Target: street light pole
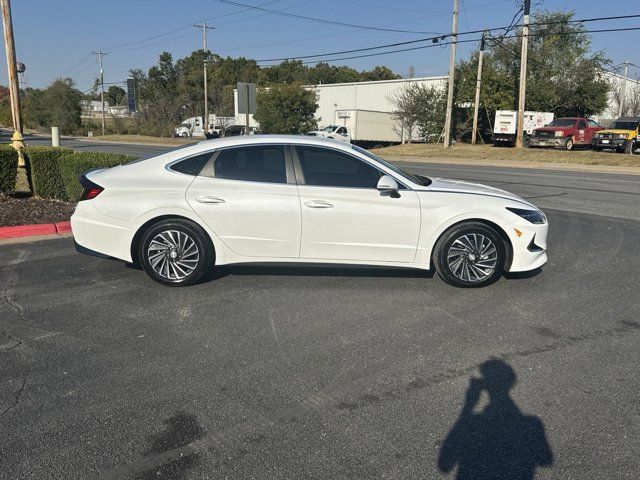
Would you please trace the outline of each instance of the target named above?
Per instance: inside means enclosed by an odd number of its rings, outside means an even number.
[[[101,110],[102,122],[102,136],[106,135],[105,134],[105,111],[104,88],[104,84],[103,61],[103,56],[108,54],[102,52],[102,49],[92,53],[97,55],[99,59],[99,66],[101,93],[101,100],[102,106]]]
[[[458,12],[459,0],[454,0],[452,29],[450,49],[450,59],[449,78],[447,104],[445,125],[444,134],[444,148],[449,148],[450,144],[450,134],[452,118],[454,87],[455,64],[458,22]]]
[[[13,130],[22,134],[23,128],[21,117],[21,113],[18,77],[16,63],[16,56],[13,30],[11,12],[10,0],[1,0],[2,12],[4,31],[4,37],[7,62],[10,97],[10,101],[13,123]]]
[[[208,132],[209,128],[208,107],[208,96],[207,63],[207,58],[208,54],[206,33],[207,29],[214,29],[215,27],[208,26],[205,21],[201,24],[193,24],[194,27],[202,29],[203,45],[203,51],[205,56],[204,61],[203,68],[204,106],[203,129],[204,127],[205,137]]]

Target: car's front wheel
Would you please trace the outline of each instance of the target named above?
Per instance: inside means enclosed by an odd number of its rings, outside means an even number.
[[[506,250],[504,242],[498,233],[492,228],[485,224],[477,222],[466,222],[454,226],[444,233],[437,243],[434,252],[434,260],[438,274],[447,282],[457,287],[480,287],[488,285],[494,282],[503,274],[506,258]]]
[[[149,276],[154,280],[167,286],[184,286],[196,283],[209,269],[213,262],[213,248],[202,229],[194,223],[186,220],[178,219],[167,219],[150,226],[143,235],[140,243],[138,255],[141,265]]]

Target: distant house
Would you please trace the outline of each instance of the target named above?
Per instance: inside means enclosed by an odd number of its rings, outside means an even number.
[[[102,101],[86,100],[81,100],[82,115],[86,117],[94,117],[102,115]],[[106,115],[125,117],[129,115],[129,110],[127,106],[116,105],[110,106],[108,102],[105,101],[104,106]]]

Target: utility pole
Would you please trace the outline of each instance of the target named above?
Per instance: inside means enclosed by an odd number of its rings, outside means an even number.
[[[479,109],[481,86],[482,79],[483,60],[485,48],[486,38],[486,32],[483,32],[482,35],[479,53],[478,56],[478,67],[476,87],[475,97],[474,112],[473,122],[472,137],[471,143],[475,146],[477,139],[477,132]]]
[[[11,111],[12,112],[13,126],[14,131],[22,134],[23,128],[21,117],[21,113],[18,77],[16,63],[16,56],[10,4],[10,0],[0,0],[2,8],[5,48],[7,61]]]
[[[524,0],[524,11],[522,37],[522,42],[520,64],[520,73],[519,94],[517,124],[517,128],[516,147],[521,149],[524,145],[523,131],[524,125],[524,117],[526,93],[527,60],[528,52],[528,44],[531,0]]]
[[[102,115],[102,136],[106,135],[105,134],[105,111],[104,88],[104,83],[103,60],[103,56],[108,54],[102,52],[102,50],[98,50],[97,52],[91,52],[97,55],[99,59],[99,67],[101,91]]]
[[[618,117],[622,117],[624,110],[624,105],[626,98],[626,86],[628,74],[628,66],[631,64],[628,60],[623,63],[624,67],[624,72],[621,90],[620,97],[619,106]]]
[[[205,21],[201,24],[193,24],[194,27],[202,29],[203,45],[203,50],[205,57],[203,66],[204,98],[204,110],[203,125],[205,136],[208,134],[209,128],[208,105],[208,97],[207,74],[207,69],[208,53],[207,46],[206,33],[207,29],[214,29],[215,27],[208,26]]]
[[[444,134],[444,148],[449,148],[450,144],[450,134],[452,118],[454,86],[455,64],[457,37],[459,0],[454,0],[452,29],[450,49],[450,59],[449,78],[447,104],[446,116]]]

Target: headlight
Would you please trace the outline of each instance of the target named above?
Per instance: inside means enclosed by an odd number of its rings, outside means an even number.
[[[563,137],[564,133],[563,131],[555,131],[555,137]]]
[[[625,139],[627,138],[627,134],[617,134],[616,137],[618,139]]]
[[[596,134],[596,138],[600,139],[604,137],[603,136],[602,134]]]
[[[542,211],[538,210],[519,209],[519,208],[506,207],[506,209],[515,214],[525,219],[531,223],[536,224],[543,224],[547,222],[547,219],[545,215]]]

